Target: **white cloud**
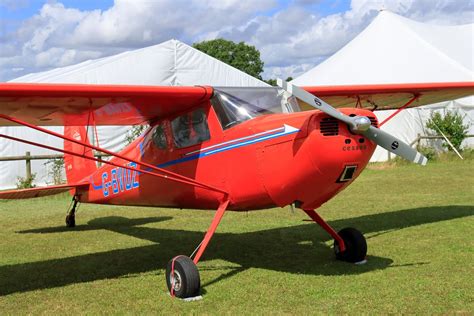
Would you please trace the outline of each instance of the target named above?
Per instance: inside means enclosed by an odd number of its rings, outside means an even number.
[[[474,19],[474,2],[469,0],[402,0],[351,0],[351,7],[354,12],[366,12],[369,10],[379,10],[384,9],[423,22],[450,25],[472,23]]]
[[[8,10],[13,11],[25,8],[29,5],[30,1],[31,0],[0,0],[0,7],[4,7]]]
[[[255,45],[261,52],[262,59],[266,65],[264,78],[295,76],[309,69],[338,50],[367,26],[382,8],[416,20],[432,23],[449,24],[472,23],[474,16],[474,1],[424,0],[407,0],[403,1],[389,0],[353,0],[349,11],[325,16],[309,11],[307,6],[319,1],[297,0],[284,7],[279,6],[276,0],[247,1],[243,0],[162,0],[158,1],[142,0],[115,0],[114,5],[106,10],[83,11],[66,7],[59,1],[46,3],[38,14],[24,21],[14,34],[0,33],[0,80],[10,79],[23,74],[63,66],[128,50],[155,44],[174,37],[190,44],[201,40],[222,37]]]

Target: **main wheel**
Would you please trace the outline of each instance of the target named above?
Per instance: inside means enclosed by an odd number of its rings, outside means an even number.
[[[367,244],[365,238],[361,232],[353,228],[345,228],[338,232],[339,235],[343,240],[346,248],[344,252],[341,252],[337,240],[334,241],[334,249],[336,257],[339,260],[350,262],[359,262],[364,261],[367,253]]]
[[[66,226],[72,228],[70,227],[75,227],[75,216],[71,215],[67,215],[65,220],[66,224]]]
[[[199,272],[195,264],[189,257],[185,256],[177,256],[169,261],[167,265],[166,272],[166,280],[168,289],[171,293],[177,297],[182,298],[197,296],[199,292],[200,288],[200,277]],[[174,267],[172,266],[174,261]]]

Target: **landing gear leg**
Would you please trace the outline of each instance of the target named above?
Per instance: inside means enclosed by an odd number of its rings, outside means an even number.
[[[75,218],[76,208],[79,201],[79,200],[78,196],[74,195],[72,201],[72,206],[66,217],[65,221],[66,223],[66,227],[73,228],[71,227],[75,227]]]
[[[337,259],[340,260],[355,263],[364,261],[367,253],[367,246],[365,238],[358,230],[349,227],[341,230],[337,233],[327,222],[325,222],[315,210],[312,209],[308,210],[303,210],[312,220],[318,224],[334,238],[334,251]]]
[[[229,200],[224,201],[226,202],[221,203],[204,238],[191,256],[191,258],[195,252],[196,254],[193,260],[189,257],[182,255],[176,256],[169,261],[166,270],[166,282],[171,295],[181,298],[185,298],[197,296],[199,294],[200,286],[200,279],[199,272],[197,268],[197,264],[208,245],[229,204]]]

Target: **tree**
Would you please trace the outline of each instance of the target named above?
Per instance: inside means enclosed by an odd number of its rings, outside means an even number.
[[[269,79],[267,80],[263,80],[268,84],[273,86],[277,86],[277,80],[275,79]],[[289,77],[286,78],[288,79],[284,80],[288,82],[293,80],[294,79],[291,76]]]
[[[198,43],[194,43],[193,47],[213,57],[250,75],[261,80],[262,79],[261,74],[263,70],[264,63],[260,60],[260,53],[254,46],[248,45],[244,42],[236,43],[235,42],[222,39],[214,39],[216,40],[203,41]]]
[[[126,142],[128,146],[130,144],[144,132],[148,126],[149,125],[134,125],[127,133],[126,138]]]

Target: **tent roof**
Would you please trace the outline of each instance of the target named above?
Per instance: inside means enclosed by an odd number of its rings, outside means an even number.
[[[411,20],[387,11],[381,11],[371,24],[355,38],[335,54],[317,66],[292,81],[295,85],[304,86],[380,84],[416,83],[437,82],[474,82],[474,28],[474,24],[470,24],[455,26],[441,26],[422,23]]]
[[[267,86],[267,84],[202,52],[175,39],[156,45],[94,60],[89,60],[78,64],[38,73],[29,74],[15,79],[10,82],[32,82],[65,83],[108,84],[179,86],[208,85],[215,86]]]

